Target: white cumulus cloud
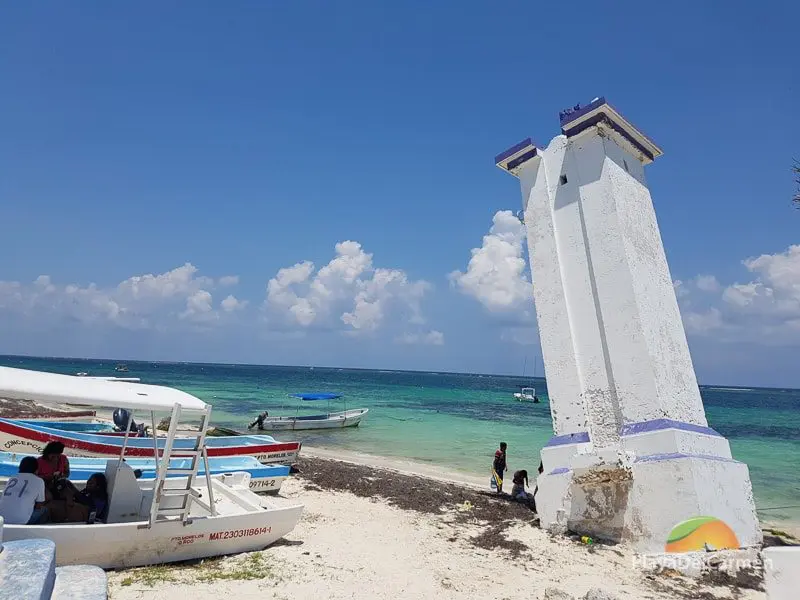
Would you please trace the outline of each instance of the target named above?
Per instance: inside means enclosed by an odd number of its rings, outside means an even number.
[[[718,281],[715,276],[711,275],[698,275],[695,279],[695,284],[698,289],[705,292],[714,292],[718,291],[721,287]]]
[[[474,297],[491,312],[503,312],[528,311],[532,306],[532,287],[527,272],[527,263],[524,256],[524,247],[525,233],[524,226],[511,211],[497,211],[493,218],[493,222],[488,234],[484,236],[481,247],[472,249],[466,272],[454,271],[449,277],[454,286],[464,294]]]
[[[207,322],[217,319],[218,315],[214,312],[212,307],[213,299],[211,293],[205,290],[198,290],[189,296],[186,300],[186,309],[179,316],[184,319],[190,319],[199,322]]]
[[[728,341],[743,341],[773,345],[800,345],[800,245],[794,245],[781,252],[747,259],[741,262],[753,277],[750,281],[732,283],[724,287],[712,276],[697,276],[693,286],[686,286],[686,294],[678,294],[687,331],[694,335],[713,335]]]
[[[189,262],[165,273],[137,275],[124,280],[115,286],[101,287],[93,283],[87,285],[54,283],[50,276],[42,275],[30,284],[13,281],[0,281],[0,307],[5,317],[17,317],[58,321],[64,319],[85,323],[107,322],[121,327],[137,329],[159,327],[178,320],[207,323],[217,319],[218,313],[214,310],[211,289],[215,288],[213,279],[198,274],[198,269]]]
[[[421,301],[430,286],[426,281],[411,280],[403,270],[374,267],[372,255],[365,252],[360,244],[354,241],[344,241],[335,245],[335,257],[317,271],[313,262],[303,261],[289,267],[281,268],[267,284],[267,295],[264,307],[269,317],[276,317],[287,323],[307,328],[312,326],[335,327],[337,322],[348,326],[349,330],[366,332],[376,330],[386,321],[389,311],[395,311],[408,321],[416,323],[422,322]]]
[[[229,313],[239,311],[244,309],[248,305],[248,301],[243,301],[238,299],[232,295],[228,295],[220,304],[222,310]]]

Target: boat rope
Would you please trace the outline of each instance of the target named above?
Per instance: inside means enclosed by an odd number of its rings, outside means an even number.
[[[783,506],[764,508],[757,508],[756,511],[758,512],[765,511],[780,510],[789,509],[800,508],[800,505],[790,505],[788,506]]]

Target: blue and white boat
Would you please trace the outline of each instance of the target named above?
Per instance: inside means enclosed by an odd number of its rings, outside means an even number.
[[[124,434],[124,432],[117,432],[112,424],[108,422],[98,421],[84,422],[86,421],[62,421],[36,420],[23,420],[21,419],[16,421],[24,424],[59,429],[67,431],[89,433],[120,433]]]
[[[34,524],[3,523],[3,540],[48,539],[55,543],[57,564],[90,564],[105,568],[123,568],[190,560],[262,550],[293,530],[302,515],[303,505],[281,499],[260,497],[249,488],[250,474],[244,471],[211,475],[207,433],[213,406],[186,392],[162,386],[95,380],[89,378],[0,367],[0,398],[40,402],[57,402],[128,410],[132,419],[136,411],[150,414],[151,426],[156,429],[156,413],[170,412],[170,426],[164,438],[143,439],[86,434],[46,428],[0,420],[0,448],[19,450],[19,441],[42,445],[54,438],[65,443],[69,456],[105,456],[116,449],[116,459],[106,460],[104,472],[107,482],[107,508],[101,521]],[[155,479],[142,481],[126,459],[134,457],[159,461]],[[184,412],[199,420],[197,430],[191,433],[193,445],[187,449],[186,438],[176,436]],[[236,446],[226,440],[223,455],[247,455],[253,449],[245,444]],[[187,458],[192,461],[189,469],[171,469],[172,461]],[[149,457],[136,442],[151,443]],[[28,449],[26,453],[40,453],[42,448]],[[198,470],[205,468],[205,477],[198,477]]]
[[[256,427],[260,430],[278,431],[283,430],[300,430],[329,429],[351,427],[357,427],[361,421],[367,414],[369,409],[355,409],[347,410],[346,401],[344,401],[344,411],[330,412],[330,401],[343,398],[342,394],[330,393],[292,393],[292,397],[300,399],[301,403],[305,401],[328,401],[328,413],[303,416],[298,414],[291,416],[272,416],[260,415],[250,427]]]
[[[209,470],[211,475],[229,474],[236,472],[246,472],[250,474],[250,490],[257,492],[277,492],[290,473],[290,467],[282,465],[263,465],[256,458],[249,456],[209,458]],[[92,474],[105,472],[107,459],[84,457],[70,457],[70,481],[81,488]],[[7,479],[17,474],[20,461],[29,454],[0,452],[0,488],[5,485]],[[156,467],[153,458],[129,458],[124,461],[133,469],[141,472],[139,479],[144,481],[156,479]],[[181,470],[190,468],[191,458],[177,458],[170,461],[169,470]],[[198,471],[198,476],[203,476],[205,471],[201,466]],[[169,473],[167,477],[174,477]]]
[[[155,443],[162,450],[165,446],[165,437],[156,438],[130,437],[126,441],[124,435],[116,435],[106,432],[93,432],[71,431],[59,426],[66,422],[53,423],[54,427],[49,427],[36,422],[0,418],[0,451],[39,453],[48,441],[59,441],[65,445],[67,456],[98,457],[112,457],[119,456],[124,446],[125,458],[152,456]],[[255,456],[262,464],[295,464],[301,446],[300,442],[279,442],[267,435],[243,435],[238,436],[206,437],[205,444],[209,457]],[[175,437],[172,449],[179,457],[182,451],[191,452],[195,441],[188,437]],[[122,389],[119,383],[107,384]],[[88,378],[74,378],[78,381],[84,381]],[[77,424],[69,423],[71,427]]]

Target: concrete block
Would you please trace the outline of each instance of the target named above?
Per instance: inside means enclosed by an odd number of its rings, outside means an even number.
[[[800,594],[800,547],[796,546],[772,547],[763,550],[762,555],[764,565],[765,583],[767,600],[796,600]]]
[[[51,597],[55,578],[56,551],[55,544],[49,540],[20,540],[3,543],[3,550],[0,554],[0,600],[47,600]]]
[[[57,567],[55,582],[51,600],[107,600],[107,577],[105,572],[99,567],[83,565]]]

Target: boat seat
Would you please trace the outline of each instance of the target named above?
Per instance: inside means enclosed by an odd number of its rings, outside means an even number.
[[[127,463],[116,460],[107,460],[105,472],[108,484],[108,505],[106,523],[115,523],[137,521],[143,519],[142,508],[144,494],[135,476],[134,470]]]

